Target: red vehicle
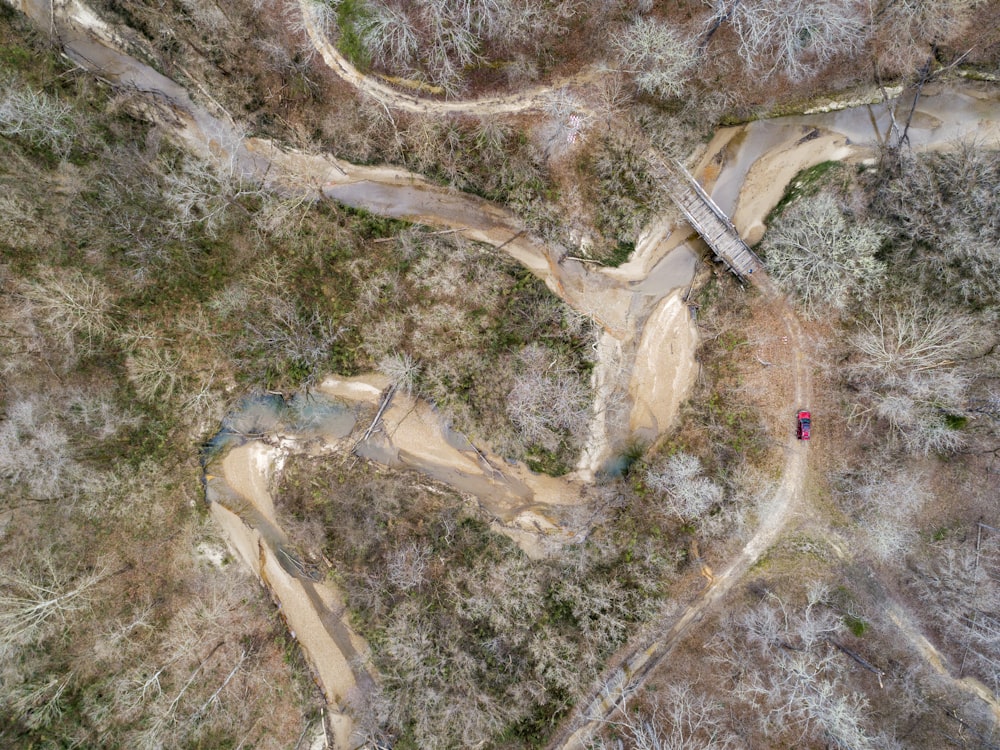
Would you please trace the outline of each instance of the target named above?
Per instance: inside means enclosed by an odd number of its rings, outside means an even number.
[[[811,416],[810,411],[799,411],[797,415],[797,438],[801,440],[810,440]]]

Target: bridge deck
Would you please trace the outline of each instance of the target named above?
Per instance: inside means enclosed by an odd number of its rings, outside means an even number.
[[[697,181],[681,164],[667,165],[661,161],[663,169],[659,176],[666,179],[671,197],[681,210],[691,225],[712,249],[716,256],[726,264],[734,274],[741,278],[746,278],[756,271],[763,269],[762,261],[746,244],[728,218]]]

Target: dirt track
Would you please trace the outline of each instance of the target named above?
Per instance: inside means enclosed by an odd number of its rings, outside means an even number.
[[[393,108],[403,111],[426,114],[459,114],[476,116],[503,115],[542,110],[552,101],[554,92],[563,87],[597,80],[602,74],[597,68],[589,68],[574,76],[543,86],[534,87],[509,95],[469,100],[459,100],[449,101],[426,98],[404,93],[376,79],[361,73],[344,57],[328,39],[312,0],[299,0],[298,4],[305,30],[313,47],[335,74],[360,91]]]
[[[807,467],[808,446],[790,433],[785,446],[786,459],[783,467],[781,483],[770,500],[762,506],[756,531],[733,561],[720,573],[716,574],[701,595],[675,619],[664,623],[641,641],[629,643],[612,658],[612,667],[579,705],[548,745],[549,750],[582,750],[590,738],[611,718],[627,695],[639,688],[691,630],[733,587],[772,544],[800,508]],[[808,404],[812,394],[811,375],[804,355],[805,344],[803,331],[790,303],[785,301],[782,307],[782,316],[792,353],[795,403]],[[755,276],[755,282],[767,298],[774,300],[783,298],[767,277]]]

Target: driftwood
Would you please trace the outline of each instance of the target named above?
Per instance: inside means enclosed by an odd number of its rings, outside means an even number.
[[[397,386],[393,384],[384,392],[377,412],[362,438],[358,442],[359,444],[369,439],[378,426],[385,411],[389,406],[396,391]]]
[[[482,464],[489,472],[491,479],[498,481],[506,480],[506,478],[502,471],[493,464],[482,450],[481,450],[470,441],[469,442],[470,445]]]
[[[527,233],[527,229],[522,229],[513,236],[504,242],[500,245],[495,248],[498,250],[502,249],[509,244]]]
[[[927,61],[920,71],[920,79],[915,92],[913,100],[900,140],[899,145],[904,143],[909,144],[908,131],[924,86],[931,76],[931,70],[935,56],[937,52],[937,48],[935,45]]]
[[[431,232],[423,233],[423,236],[434,236],[452,234],[461,232],[464,229],[448,229],[446,230],[440,230]],[[379,238],[370,241],[374,244],[385,243],[394,241],[398,238],[394,236],[393,237]]]

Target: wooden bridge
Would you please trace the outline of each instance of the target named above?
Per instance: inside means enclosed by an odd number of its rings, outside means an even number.
[[[681,210],[692,227],[705,241],[721,261],[739,278],[746,279],[756,271],[763,271],[763,264],[759,257],[747,246],[727,216],[695,179],[679,162],[668,163],[657,156],[653,161],[662,165],[658,175],[666,184],[670,197]]]

